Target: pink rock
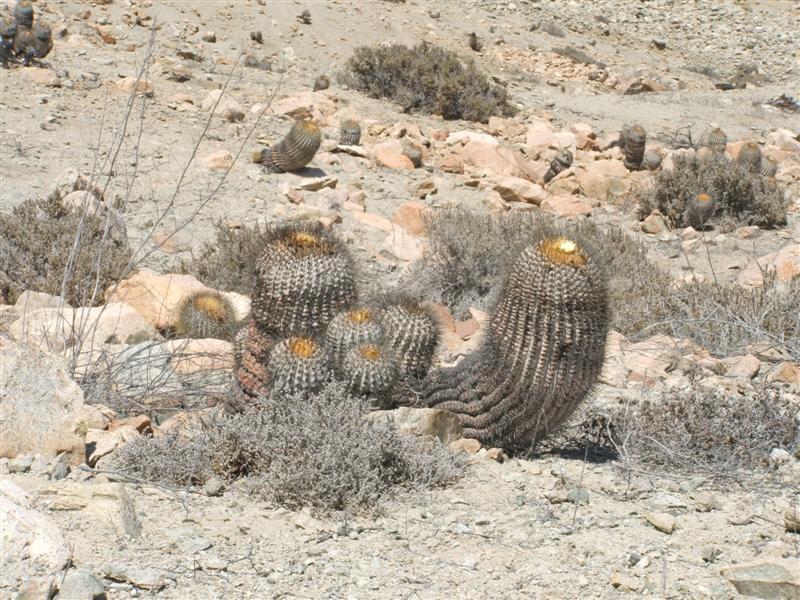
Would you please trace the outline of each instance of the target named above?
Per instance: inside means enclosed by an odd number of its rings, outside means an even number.
[[[775,269],[778,280],[784,282],[790,281],[796,277],[800,276],[800,244],[794,243],[785,246],[775,253],[768,254],[757,259],[755,264],[751,264],[742,271],[737,279],[737,283],[746,288],[759,287],[763,285],[763,279],[762,270],[767,269]]]
[[[720,361],[726,368],[725,376],[747,379],[752,379],[757,375],[761,367],[761,362],[757,357],[751,354],[746,355],[726,357]]]
[[[535,173],[531,168],[529,161],[517,150],[505,145],[493,146],[478,142],[471,141],[460,147],[454,147],[453,151],[462,159],[464,166],[468,165],[480,169],[485,169],[494,175],[499,176],[507,175],[524,178],[533,181],[535,177]]]
[[[596,140],[597,140],[597,136],[590,125],[583,123],[576,123],[571,126],[570,129],[575,136],[575,145],[578,149],[585,150],[595,150],[599,149]]]
[[[489,134],[465,130],[461,130],[449,134],[446,139],[446,142],[451,145],[462,144],[469,142],[476,142],[485,144],[491,146],[497,146],[501,143],[497,138]]]
[[[780,363],[768,374],[767,379],[769,381],[775,381],[793,384],[800,384],[800,364],[785,361]]]
[[[176,339],[167,341],[165,346],[171,353],[170,365],[177,373],[188,374],[212,371],[229,370],[233,369],[234,363],[233,345],[225,340],[207,338],[209,339]]]
[[[375,152],[376,162],[380,165],[389,168],[399,170],[413,170],[414,166],[411,160],[407,156],[384,149],[380,149]]]
[[[525,202],[539,206],[543,200],[548,197],[548,193],[539,185],[518,177],[506,177],[496,184],[493,189],[498,192],[503,200],[509,202]]]
[[[199,159],[200,164],[205,168],[212,171],[224,171],[231,168],[234,160],[232,154],[225,150],[221,150],[205,156],[204,156]]]
[[[647,216],[641,224],[641,229],[644,233],[653,234],[658,234],[663,232],[666,228],[666,224],[663,217],[660,213],[654,212]]]
[[[392,231],[385,239],[383,243],[383,248],[396,258],[405,261],[412,262],[421,258],[423,254],[423,246],[421,241],[401,227],[395,226]]]
[[[445,330],[455,332],[456,330],[456,326],[455,321],[449,309],[444,305],[432,302],[427,302],[424,304],[434,312],[441,326]]]
[[[391,232],[394,226],[390,220],[380,215],[374,213],[366,212],[352,211],[351,214],[357,221],[374,228],[387,232]]]
[[[111,453],[126,443],[141,436],[141,434],[133,427],[129,425],[124,425],[112,431],[106,430],[102,430],[88,429],[86,434],[87,456],[87,464],[94,466],[100,458]]]
[[[767,137],[767,143],[797,156],[800,156],[800,142],[796,136],[791,131],[784,129],[779,129],[769,133]]]
[[[314,92],[310,90],[274,101],[270,109],[270,113],[278,115],[286,115],[292,118],[300,118],[311,117],[323,125],[327,124],[328,119],[336,112],[337,99],[328,91],[320,91]]]
[[[150,81],[143,79],[138,79],[135,77],[125,77],[115,82],[116,89],[126,93],[130,93],[134,92],[151,98],[154,94],[154,86]]]
[[[471,438],[462,438],[449,443],[450,450],[455,453],[476,454],[480,451],[481,445],[478,440]]]
[[[606,177],[612,176],[621,177],[627,177],[630,173],[625,167],[622,160],[612,159],[605,159],[587,163],[585,167],[587,171],[593,173]]]
[[[580,216],[587,216],[591,214],[592,210],[592,206],[590,202],[577,196],[569,195],[548,196],[540,205],[542,209],[562,217],[568,218]]]
[[[397,211],[392,217],[392,222],[401,227],[413,235],[418,236],[424,235],[425,229],[423,218],[423,213],[429,208],[424,203],[411,201],[402,204]]]

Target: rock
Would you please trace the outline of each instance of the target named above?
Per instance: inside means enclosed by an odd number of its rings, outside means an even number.
[[[548,197],[548,193],[539,185],[518,177],[506,177],[499,182],[492,188],[498,192],[503,200],[509,202],[523,202],[533,204],[538,206]]]
[[[675,527],[675,517],[668,513],[656,513],[652,512],[644,515],[646,520],[652,524],[658,530],[668,534],[672,533]]]
[[[654,212],[647,216],[642,222],[641,229],[644,233],[653,234],[659,234],[666,230],[666,224],[663,217],[660,213]]]
[[[450,450],[456,453],[460,452],[468,454],[476,454],[481,450],[481,445],[478,440],[470,438],[463,438],[450,442],[449,446]]]
[[[113,431],[121,427],[130,427],[142,434],[152,432],[152,424],[150,418],[145,415],[138,415],[122,419],[116,419],[110,422],[108,426],[108,431]]]
[[[12,458],[22,454],[40,454],[44,456],[56,456],[64,451],[69,464],[79,464],[84,461],[83,416],[84,403],[82,389],[70,378],[63,360],[0,337],[0,425],[0,456]]]
[[[104,306],[72,309],[41,309],[19,318],[9,326],[8,331],[17,340],[39,349],[60,352],[80,339],[86,340],[81,351],[89,351],[93,347],[111,343],[123,343],[130,339],[151,339],[157,334],[152,326],[134,308],[124,303],[111,301]]]
[[[590,500],[590,495],[587,489],[580,488],[576,488],[570,490],[567,494],[567,500],[571,503],[579,505],[588,505]]]
[[[203,490],[207,496],[215,497],[222,495],[225,489],[225,485],[223,481],[217,477],[211,477],[204,485]]]
[[[374,213],[359,211],[351,211],[352,216],[358,221],[366,225],[389,233],[394,229],[393,223],[388,219],[380,215]]]
[[[378,164],[385,167],[398,170],[413,170],[415,167],[411,160],[403,154],[384,149],[378,149],[375,154],[375,159]]]
[[[186,374],[220,370],[232,370],[234,365],[233,344],[225,340],[208,338],[209,339],[175,339],[167,341],[165,345],[172,355],[170,364],[176,373]]]
[[[29,580],[42,570],[48,573],[54,573],[66,567],[71,557],[71,552],[57,526],[41,513],[33,509],[31,499],[25,491],[8,479],[2,479],[0,483],[0,545],[3,550],[0,554],[0,569],[4,581]]]
[[[767,376],[767,380],[771,382],[780,382],[794,384],[800,384],[800,364],[784,361],[774,367]]]
[[[311,178],[305,177],[302,178],[298,177],[298,182],[294,185],[299,189],[309,191],[318,191],[326,188],[335,189],[338,183],[338,178],[331,175],[323,175],[325,176]]]
[[[140,437],[139,431],[130,426],[123,426],[111,431],[88,429],[86,433],[86,461],[90,466],[94,466],[100,458],[109,454],[131,440]]]
[[[791,454],[786,450],[782,448],[773,448],[770,452],[768,458],[770,464],[773,468],[777,468],[784,464],[788,463],[792,458]]]
[[[217,39],[215,32],[211,31],[210,31],[203,33],[201,37],[202,40],[208,43],[214,43],[218,40]]]
[[[391,219],[391,221],[412,235],[417,236],[422,236],[425,232],[425,227],[423,219],[423,215],[427,208],[426,204],[419,202],[410,201],[402,203]]]
[[[795,505],[791,505],[784,511],[784,522],[785,530],[791,533],[800,534],[800,508]]]
[[[222,90],[211,90],[201,104],[201,108],[206,111],[215,110],[215,114],[220,115],[226,122],[239,122],[243,120],[245,116],[245,112],[241,104],[228,94],[223,95]]]
[[[469,141],[462,145],[458,144],[451,147],[442,156],[439,163],[441,169],[452,172],[463,172],[465,167],[470,167],[487,172],[495,176],[512,176],[534,181],[538,179],[538,174],[532,164],[517,150],[509,146],[493,144],[475,141]]]
[[[384,240],[383,244],[383,248],[393,256],[398,259],[404,261],[413,262],[422,258],[423,254],[423,246],[421,241],[417,238],[409,233],[400,226],[396,226],[387,236]]]
[[[437,438],[444,443],[449,443],[462,438],[462,427],[459,419],[455,414],[437,409],[404,407],[393,410],[372,411],[364,417],[373,422],[383,421],[393,425],[401,434],[411,434],[419,436],[431,436]]]
[[[155,591],[157,591],[167,586],[172,577],[165,571],[133,565],[121,564],[109,564],[102,569],[105,577],[114,581],[126,582],[131,584],[138,588]]]
[[[176,315],[175,311],[182,300],[193,291],[210,289],[191,275],[169,274],[160,275],[148,270],[141,270],[132,276],[109,288],[104,295],[107,302],[125,302],[139,312],[149,324],[158,329],[164,329],[174,326]]]
[[[720,571],[736,589],[741,595],[769,600],[783,600],[800,598],[800,570],[796,559],[773,559],[726,567]]]
[[[782,150],[800,157],[800,141],[792,131],[785,129],[778,129],[767,134],[767,144],[775,146]]]
[[[420,199],[423,199],[430,195],[434,195],[439,191],[435,183],[432,179],[426,179],[414,187],[413,192],[414,196]]]
[[[508,458],[503,449],[499,448],[490,448],[486,450],[485,457],[489,460],[496,462],[501,463],[505,462]]]
[[[565,218],[573,218],[579,216],[587,216],[591,215],[592,209],[591,203],[586,200],[576,196],[568,195],[555,195],[547,198],[541,203],[540,207],[544,210]]]
[[[60,585],[59,589],[58,600],[100,600],[105,598],[105,587],[102,582],[89,572],[84,570],[77,569],[69,572],[64,578]]]
[[[231,168],[234,162],[234,157],[229,151],[222,150],[200,157],[199,160],[200,164],[205,168],[212,171],[225,171]]]
[[[23,67],[15,70],[15,77],[18,77],[36,85],[45,87],[58,88],[62,87],[61,81],[56,72],[50,69],[46,69],[33,67]]]
[[[270,113],[277,115],[286,115],[294,119],[310,117],[322,125],[327,124],[327,118],[332,116],[337,110],[337,100],[329,90],[315,92],[309,90],[274,101],[270,107]]]
[[[150,81],[143,79],[139,79],[136,77],[125,77],[114,83],[115,88],[126,93],[131,93],[140,94],[149,97],[154,97],[154,85]]]
[[[68,303],[64,301],[62,297],[39,292],[29,291],[24,291],[17,299],[15,305],[17,312],[20,316],[25,313],[31,313],[39,309],[46,308],[72,308]]]
[[[30,471],[33,464],[33,456],[22,456],[13,459],[8,462],[7,467],[9,473],[26,473]]]
[[[778,252],[759,257],[756,262],[743,269],[736,282],[746,288],[761,287],[763,283],[763,270],[775,269],[778,281],[787,282],[800,276],[800,244],[792,243],[781,248]]]
[[[482,143],[491,146],[498,146],[500,142],[497,138],[489,134],[465,130],[461,130],[449,134],[446,139],[446,144],[453,145],[472,141]]]
[[[745,379],[753,379],[758,373],[761,367],[761,362],[757,357],[751,354],[728,357],[720,361],[724,366],[726,370],[725,375],[729,377],[733,377]]]
[[[695,495],[695,507],[698,512],[709,512],[721,509],[721,504],[714,494],[709,491],[702,491]]]

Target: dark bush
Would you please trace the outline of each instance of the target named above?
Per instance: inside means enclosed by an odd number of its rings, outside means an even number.
[[[116,455],[117,465],[131,475],[154,481],[181,483],[200,483],[212,473],[228,481],[246,477],[249,491],[269,501],[292,508],[307,506],[320,511],[372,509],[387,493],[397,489],[411,490],[442,485],[460,476],[463,468],[461,460],[440,444],[401,435],[389,424],[364,419],[369,405],[348,395],[340,385],[331,384],[318,394],[302,399],[276,396],[259,402],[242,413],[223,417],[212,423],[204,434],[191,441],[143,439],[122,448]]]
[[[490,116],[510,116],[516,111],[509,103],[507,91],[502,87],[491,84],[472,62],[464,64],[454,52],[424,43],[412,48],[400,45],[357,48],[338,77],[341,82],[374,98],[388,98],[401,104],[406,112],[415,112],[439,114],[446,119],[461,119],[486,122]]]
[[[646,217],[656,208],[677,227],[685,227],[685,208],[688,200],[700,193],[711,194],[716,204],[714,219],[730,217],[742,223],[767,228],[775,227],[786,223],[786,215],[789,202],[784,190],[771,179],[750,173],[746,169],[724,157],[720,156],[703,161],[695,157],[676,157],[673,169],[661,171],[652,190],[643,192],[639,198],[640,218]]]
[[[73,306],[102,303],[104,289],[126,275],[132,255],[123,223],[100,212],[93,214],[69,210],[63,206],[56,194],[44,199],[24,201],[8,214],[0,214],[0,301],[12,304],[23,291],[29,290],[61,295],[66,272],[65,300]]]
[[[177,268],[182,272],[191,274],[210,287],[224,291],[233,291],[247,295],[251,294],[257,261],[263,252],[270,231],[268,227],[256,224],[233,229],[218,221],[215,225],[216,240],[204,244],[197,255],[190,261],[181,263]]]
[[[595,65],[602,69],[606,68],[606,64],[595,59],[585,52],[572,46],[563,46],[561,47],[553,47],[552,52],[569,59],[578,64],[591,65]]]

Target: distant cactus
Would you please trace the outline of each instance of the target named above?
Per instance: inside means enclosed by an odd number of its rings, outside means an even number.
[[[370,307],[360,307],[340,313],[334,317],[328,326],[325,339],[326,345],[330,350],[335,365],[340,365],[347,351],[356,346],[379,343],[383,334],[383,329],[377,317],[376,310]]]
[[[624,129],[624,142],[622,135],[620,139],[623,141],[622,146],[624,154],[624,165],[630,170],[638,170],[641,166],[646,144],[646,131],[642,126],[637,124],[629,128]]]
[[[760,173],[763,177],[772,178],[777,174],[778,167],[778,163],[774,160],[765,156],[761,163]]]
[[[739,151],[736,161],[739,165],[749,172],[756,174],[760,172],[762,164],[762,154],[760,148],[756,142],[751,141],[744,144]]]
[[[276,229],[269,238],[256,267],[255,283],[252,298],[252,315],[259,327],[280,337],[321,334],[336,314],[351,307],[356,299],[356,286],[353,262],[345,246],[318,224],[282,226]]]
[[[707,137],[707,147],[711,149],[714,154],[721,155],[725,153],[727,148],[728,137],[722,129],[718,128],[714,128],[709,133]]]
[[[180,337],[199,338],[214,338],[229,340],[233,338],[236,328],[236,314],[232,303],[224,296],[217,291],[199,290],[188,295],[177,308],[176,332]]]
[[[543,438],[568,419],[596,382],[604,361],[606,335],[610,317],[607,295],[607,279],[597,257],[585,244],[564,238],[548,238],[524,248],[509,270],[480,349],[455,367],[433,371],[422,384],[420,392],[424,404],[456,413],[462,421],[465,436],[475,438],[486,444],[508,447],[527,446]]]
[[[327,75],[321,74],[315,80],[313,86],[313,91],[320,91],[328,89],[330,85],[330,80]]]
[[[342,145],[359,145],[361,138],[361,129],[357,121],[350,119],[342,121],[340,128],[340,138],[339,143]]]
[[[414,167],[418,168],[422,166],[423,156],[422,150],[417,146],[411,143],[407,143],[403,145],[402,154],[410,159]]]
[[[480,52],[483,48],[483,44],[476,32],[472,32],[467,35],[467,41],[468,45],[472,50],[476,52]]]
[[[267,368],[267,362],[270,352],[275,344],[274,338],[260,331],[255,322],[251,320],[237,333],[234,344],[234,356],[235,360],[234,373],[234,407],[239,410],[252,400],[265,395],[269,392],[271,380]]]
[[[548,170],[544,176],[543,180],[545,184],[549,182],[560,173],[567,169],[569,169],[573,161],[573,155],[569,150],[563,149],[551,162]]]
[[[312,121],[298,120],[284,139],[272,147],[265,148],[252,156],[253,161],[262,164],[269,172],[280,173],[300,170],[312,160],[321,143],[321,132],[318,126]]]
[[[32,54],[34,58],[40,59],[44,58],[49,54],[53,47],[51,28],[45,23],[38,21],[37,22],[34,28],[34,34],[36,39],[33,52]]]
[[[345,355],[338,375],[352,393],[361,396],[373,396],[381,400],[385,400],[385,396],[391,389],[398,377],[398,365],[391,351],[379,345],[371,344],[351,347]]]
[[[18,24],[15,21],[8,17],[0,15],[0,59],[4,63],[13,57],[13,46]]]
[[[399,294],[386,296],[382,303],[381,321],[385,331],[385,343],[394,350],[402,374],[412,379],[422,379],[430,369],[432,358],[440,340],[440,328],[438,320],[431,311],[414,298]]]
[[[716,207],[716,203],[713,197],[706,193],[701,193],[695,195],[688,200],[685,209],[684,218],[684,222],[695,229],[701,228],[713,215]]]
[[[329,353],[317,342],[313,338],[299,336],[285,339],[277,343],[271,351],[266,365],[272,379],[272,387],[275,391],[287,394],[308,393],[318,390],[331,378],[330,362]]]
[[[644,167],[650,171],[654,171],[658,170],[661,166],[663,158],[661,154],[657,150],[653,149],[647,149],[644,154],[642,164]]]
[[[14,9],[14,18],[18,26],[28,28],[32,28],[34,19],[34,10],[30,0],[18,0]]]

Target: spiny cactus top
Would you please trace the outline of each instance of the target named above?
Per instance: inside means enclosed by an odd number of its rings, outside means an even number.
[[[548,183],[550,181],[557,175],[570,167],[573,161],[573,154],[567,149],[563,149],[551,162],[548,170],[543,179],[544,183]]]
[[[361,135],[361,129],[357,121],[350,119],[346,119],[341,123],[340,130],[340,138],[339,143],[342,145],[357,145],[360,143]]]
[[[253,161],[261,164],[271,172],[278,173],[296,171],[307,165],[313,158],[321,143],[322,136],[318,125],[312,121],[298,120],[284,139],[274,146],[264,149],[260,152],[253,155]]]
[[[699,193],[689,199],[685,208],[684,219],[684,223],[698,230],[701,227],[713,216],[716,206],[713,196],[706,193]]]
[[[346,353],[339,372],[339,377],[354,394],[365,396],[379,396],[389,391],[397,379],[398,369],[394,356],[389,349],[375,344],[354,346]]]
[[[722,129],[718,128],[714,128],[709,133],[707,137],[707,146],[716,154],[724,154],[727,147],[728,137]]]
[[[177,310],[176,332],[181,337],[204,338],[215,338],[229,340],[233,338],[236,328],[236,317],[235,310],[231,302],[224,296],[218,292],[211,290],[199,290],[188,295],[179,306]]]
[[[289,337],[276,344],[270,353],[267,368],[273,380],[273,389],[288,394],[306,393],[315,391],[322,387],[331,377],[328,354],[324,348],[310,337]]]
[[[280,336],[321,333],[336,314],[352,306],[356,299],[356,287],[353,261],[343,244],[317,224],[280,226],[272,233],[258,262],[252,297],[252,315],[259,327]]]
[[[511,447],[540,440],[569,417],[595,383],[603,364],[609,319],[606,276],[595,254],[588,245],[575,239],[548,238],[525,248],[511,265],[480,350],[456,367],[432,372],[422,386],[421,396],[428,405],[458,413],[465,428],[465,435],[488,443]]]
[[[383,333],[383,328],[378,319],[377,311],[373,308],[368,306],[363,306],[345,311],[336,315],[328,326],[326,333],[326,343],[332,354],[335,364],[340,365],[346,352],[352,347],[367,344],[376,344],[381,340]]]

